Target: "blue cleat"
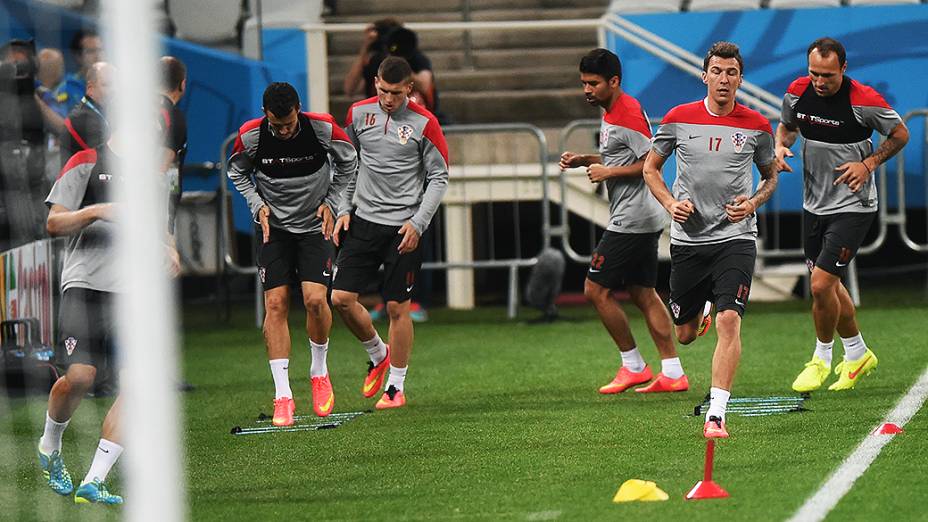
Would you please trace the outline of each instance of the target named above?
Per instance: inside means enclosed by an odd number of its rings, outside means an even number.
[[[60,451],[55,451],[50,455],[44,454],[41,450],[37,450],[39,462],[43,475],[48,482],[49,487],[56,493],[60,495],[68,495],[72,493],[74,489],[70,475],[60,455]]]
[[[102,481],[96,479],[89,483],[79,486],[75,494],[75,503],[79,504],[94,503],[109,505],[119,505],[123,503],[123,497],[109,493]]]

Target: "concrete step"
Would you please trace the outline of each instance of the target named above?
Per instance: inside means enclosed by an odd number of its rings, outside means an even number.
[[[523,67],[527,64],[546,67],[559,66],[577,67],[580,57],[591,49],[587,46],[575,47],[553,47],[526,49],[486,49],[476,50],[471,53],[474,67],[478,69],[510,69]],[[464,52],[459,50],[452,51],[436,51],[428,54],[436,77],[440,78],[445,71],[461,69],[466,66]],[[330,57],[328,64],[330,76],[339,77],[344,77],[355,57],[350,55]]]
[[[586,46],[593,49],[597,44],[597,37],[595,29],[573,28],[551,30],[479,30],[471,31],[471,48],[480,49],[532,48],[549,46],[553,42],[566,46]],[[418,33],[420,49],[429,55],[434,51],[463,49],[465,32],[461,30],[449,31],[422,31]],[[332,33],[328,39],[328,48],[329,56],[348,55],[357,55],[363,36],[359,33]]]
[[[471,13],[471,21],[538,20],[588,19],[601,17],[606,9],[606,5],[589,7],[565,7],[522,9],[496,9],[476,10]],[[460,21],[464,20],[462,11],[440,11],[431,7],[427,10],[419,9],[403,13],[395,12],[382,14],[393,16],[405,23],[414,22],[427,22]],[[376,14],[369,13],[365,14],[328,15],[325,19],[326,23],[368,23],[381,17]]]
[[[576,87],[575,95],[582,98],[582,92],[579,80],[579,74],[576,66],[555,66],[526,69],[490,69],[480,70],[472,69],[446,70],[436,74],[436,81],[441,95],[455,91],[512,90],[541,89],[548,88],[566,89]],[[343,78],[331,76],[329,86],[331,95],[343,93]]]
[[[599,118],[599,111],[588,104],[575,88],[563,89],[531,89],[515,91],[447,91],[440,94],[441,108],[455,123],[483,123],[524,122],[542,126],[562,126],[574,119]],[[330,111],[340,120],[346,114],[348,106],[356,100],[342,95],[330,96]]]
[[[551,7],[568,8],[599,7],[604,10],[608,6],[609,0],[430,0],[427,7],[433,11],[462,11],[465,3],[469,3],[471,11],[476,11],[488,9],[539,9]],[[420,0],[351,0],[338,2],[335,16],[363,15],[394,16],[407,13],[421,11],[423,4]]]

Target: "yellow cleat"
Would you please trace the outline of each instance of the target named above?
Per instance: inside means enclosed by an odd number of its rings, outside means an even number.
[[[862,376],[870,373],[878,364],[878,359],[872,351],[868,349],[861,359],[854,361],[850,361],[844,360],[836,366],[835,373],[839,375],[838,381],[827,388],[832,391],[850,390],[854,388],[857,382]]]
[[[805,369],[797,376],[792,385],[792,389],[797,392],[809,392],[819,389],[824,383],[830,372],[830,366],[824,360],[814,354],[812,358],[805,366]]]

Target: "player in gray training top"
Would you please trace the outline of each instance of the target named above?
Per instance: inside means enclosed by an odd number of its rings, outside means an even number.
[[[725,422],[725,412],[741,351],[740,331],[742,318],[749,295],[756,255],[756,211],[773,193],[777,185],[773,135],[768,120],[760,114],[737,103],[735,96],[743,77],[743,63],[738,46],[728,42],[716,42],[704,57],[703,79],[709,93],[705,99],[675,107],[665,116],[655,136],[652,149],[645,161],[644,178],[653,194],[672,217],[671,244],[670,306],[675,320],[677,336],[682,344],[694,341],[706,300],[714,301],[717,310],[716,325],[718,339],[713,360],[711,396],[703,434],[708,438],[728,438]],[[677,170],[672,194],[661,177],[661,169],[667,157],[676,151]],[[752,195],[753,176],[752,163],[758,166],[762,180]]]
[[[620,393],[633,386],[650,381],[654,376],[638,350],[625,313],[612,296],[613,289],[626,287],[633,302],[642,312],[661,357],[661,371],[653,383],[635,391],[642,392],[687,391],[688,381],[674,347],[670,317],[655,290],[658,264],[658,240],[668,220],[665,212],[649,192],[642,177],[643,160],[650,148],[651,132],[647,117],[637,100],[624,92],[621,87],[622,71],[619,57],[605,49],[594,49],[580,60],[580,78],[588,103],[604,109],[599,138],[599,155],[584,155],[566,150],[560,157],[561,170],[586,165],[589,180],[593,183],[605,182],[609,194],[611,215],[606,231],[593,253],[583,291],[596,309],[604,326],[620,351],[621,365],[613,380],[598,390],[603,394]]]
[[[75,503],[122,504],[122,497],[109,493],[105,484],[107,475],[123,451],[119,434],[121,399],[117,398],[105,416],[97,449],[89,469],[76,491],[61,456],[62,436],[81,401],[93,385],[98,369],[115,367],[114,335],[114,295],[124,289],[119,270],[113,270],[115,225],[112,221],[117,207],[111,189],[123,179],[123,175],[111,169],[119,148],[118,132],[103,146],[78,152],[66,163],[46,200],[49,210],[47,229],[51,236],[68,236],[61,276],[61,295],[56,363],[66,369],[66,373],[56,381],[50,392],[44,430],[37,447],[39,464],[50,488],[62,496],[74,492]],[[177,258],[172,245],[166,245],[173,275],[178,273]],[[164,163],[161,173],[168,167]]]
[[[903,148],[909,139],[908,130],[900,117],[875,90],[846,76],[846,52],[840,42],[830,38],[821,38],[812,43],[807,50],[808,75],[799,78],[790,85],[783,101],[780,125],[777,130],[776,153],[779,170],[793,171],[784,159],[793,155],[789,150],[800,132],[803,136],[804,217],[803,222],[804,250],[811,277],[811,291],[813,298],[813,317],[817,339],[813,356],[792,384],[794,391],[807,392],[821,388],[830,373],[835,330],[840,334],[845,352],[844,359],[836,368],[839,378],[828,390],[851,390],[860,378],[878,365],[877,357],[866,345],[859,331],[854,303],[841,281],[868,231],[877,211],[877,190],[872,174],[879,166]],[[875,152],[870,139],[874,130],[888,137]]]
[[[399,407],[405,405],[404,382],[413,340],[413,327],[410,315],[410,299],[422,261],[419,240],[438,208],[448,182],[448,150],[442,131],[435,116],[408,98],[413,86],[411,68],[403,58],[389,56],[381,64],[376,78],[377,96],[354,104],[348,111],[346,129],[359,152],[359,170],[342,199],[334,234],[336,245],[341,244],[333,277],[332,302],[353,334],[362,342],[370,357],[369,367],[362,389],[364,397],[372,397],[381,389],[388,365],[390,370],[385,392],[376,404],[378,409]],[[358,302],[358,294],[375,280],[381,263],[385,267],[382,291],[390,321],[389,346],[384,343],[374,328],[369,313]],[[339,239],[341,230],[347,234]]]
[[[279,426],[292,425],[295,407],[288,371],[291,347],[288,323],[289,284],[299,280],[307,316],[307,330],[311,354],[310,379],[314,411],[319,416],[327,416],[334,408],[334,396],[326,362],[332,315],[326,299],[332,271],[333,246],[330,240],[339,195],[346,187],[357,166],[356,153],[347,136],[330,115],[301,112],[299,98],[294,88],[288,83],[273,83],[265,89],[263,100],[265,116],[245,123],[240,130],[229,165],[228,175],[247,201],[256,222],[260,224],[262,237],[257,257],[258,270],[264,288],[265,306],[264,336],[275,389],[273,425]]]

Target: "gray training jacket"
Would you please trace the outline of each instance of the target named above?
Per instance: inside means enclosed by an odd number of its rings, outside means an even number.
[[[348,112],[345,127],[359,154],[359,170],[344,193],[339,206],[339,216],[349,214],[354,206],[356,215],[368,221],[384,225],[399,226],[410,220],[420,236],[427,229],[447,188],[449,173],[448,148],[438,121],[428,110],[408,100],[404,106],[391,113],[384,112],[375,96],[352,105]]]
[[[324,202],[337,214],[339,198],[357,169],[357,155],[348,137],[329,114],[299,113],[298,118],[300,126],[296,134],[288,140],[281,140],[275,137],[265,118],[254,119],[241,126],[230,161],[228,175],[239,192],[244,196],[255,219],[260,208],[266,204],[270,210],[270,226],[293,233],[320,232],[321,220],[315,216],[319,206]],[[334,176],[330,173],[334,164]]]

